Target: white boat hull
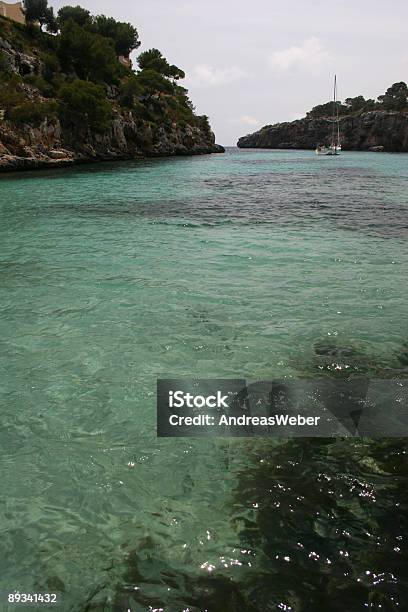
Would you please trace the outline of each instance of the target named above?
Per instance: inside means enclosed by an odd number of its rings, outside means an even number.
[[[332,131],[331,138],[331,145],[328,147],[324,145],[318,145],[315,150],[317,155],[339,155],[341,152],[339,120],[339,111],[337,93],[337,77],[335,74],[334,79],[333,104]]]
[[[315,153],[318,155],[339,155],[341,152],[341,145],[332,145],[334,146],[326,147],[320,147],[316,148]]]

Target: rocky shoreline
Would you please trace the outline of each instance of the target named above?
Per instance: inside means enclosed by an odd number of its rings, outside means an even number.
[[[32,36],[29,31],[1,17],[0,22],[0,72],[8,80],[2,90],[3,99],[14,95],[22,110],[17,120],[7,114],[7,108],[0,99],[0,172],[52,168],[76,164],[166,156],[194,155],[224,152],[224,148],[216,143],[207,118],[196,116],[188,106],[189,102],[186,96],[180,111],[180,117],[169,112],[170,104],[177,105],[176,93],[155,92],[147,101],[140,94],[135,110],[120,104],[120,94],[121,82],[100,84],[100,92],[112,115],[103,129],[96,129],[85,113],[74,121],[62,123],[57,111],[59,103],[55,96],[45,95],[41,88],[51,87],[49,80],[55,78],[70,84],[75,75],[62,73],[55,49],[55,39],[45,34]],[[48,113],[40,120],[32,118],[33,110],[54,106],[54,111]],[[130,70],[122,77],[125,82],[135,76]],[[47,61],[54,65],[51,76]],[[6,91],[9,81],[11,93]],[[167,82],[167,89],[173,87]]]
[[[139,159],[150,157],[193,155],[220,153],[226,151],[222,146],[215,144],[214,133],[201,130],[196,126],[180,126],[175,124],[168,130],[161,127],[154,129],[150,126],[132,120],[130,114],[126,117],[120,116],[113,121],[112,128],[103,134],[89,134],[85,144],[74,146],[74,135],[65,134],[58,120],[43,122],[39,127],[23,126],[17,131],[5,122],[0,123],[0,172],[8,172],[61,167],[69,165],[109,161]]]
[[[340,132],[343,150],[402,152],[408,152],[408,112],[376,110],[340,118]],[[317,118],[306,117],[298,120],[265,126],[256,132],[240,138],[237,144],[239,148],[307,149],[313,149],[319,144],[330,144],[332,122],[330,118],[321,117]]]

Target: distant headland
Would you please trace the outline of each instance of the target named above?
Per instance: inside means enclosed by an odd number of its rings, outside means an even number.
[[[130,54],[141,45],[135,26],[101,15],[95,16],[79,6],[64,6],[56,16],[47,1],[25,0],[24,4],[0,2],[0,171],[59,166],[82,162],[135,158],[149,156],[184,155],[223,152],[223,148],[217,145],[206,116],[198,116],[185,88],[179,84],[185,75],[182,69],[169,63],[157,48],[145,51],[137,57],[137,69],[133,70]]]
[[[408,85],[404,82],[394,83],[377,101],[359,96],[348,98],[343,103],[337,102],[342,150],[368,150],[375,151],[408,152]],[[329,145],[332,130],[333,102],[328,102],[315,107],[302,119],[265,126],[256,132],[240,138],[237,144],[241,148],[309,149],[313,149],[320,144]]]

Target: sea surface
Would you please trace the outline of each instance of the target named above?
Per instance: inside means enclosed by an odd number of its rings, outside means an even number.
[[[0,176],[0,610],[18,610],[7,602],[7,592],[57,593],[56,609],[64,611],[267,612],[325,612],[402,611],[408,609],[408,445],[405,439],[156,439],[156,377],[244,378],[310,377],[342,367],[371,376],[408,372],[408,155],[345,152],[339,157],[318,157],[308,151],[228,150],[225,154],[94,165]]]

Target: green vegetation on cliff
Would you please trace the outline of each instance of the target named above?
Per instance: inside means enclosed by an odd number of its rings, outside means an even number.
[[[336,102],[339,115],[343,116],[375,110],[398,111],[408,111],[408,85],[404,82],[397,82],[388,88],[384,94],[379,96],[375,102],[373,99],[366,99],[361,95],[351,98],[346,98],[343,104],[341,101]],[[322,117],[329,117],[333,115],[334,102],[332,101],[315,106],[312,110],[307,113],[307,117],[315,118]]]
[[[398,82],[390,86],[383,95],[378,96],[377,101],[366,99],[361,95],[345,99],[344,103],[337,101],[337,109],[332,101],[316,106],[301,119],[264,126],[256,132],[241,137],[236,145],[241,148],[302,149],[315,149],[318,144],[331,145],[333,129],[333,111],[338,110],[340,139],[343,150],[361,150],[403,152],[408,152],[408,85],[404,82]]]
[[[133,120],[165,128],[176,124],[194,126],[210,132],[207,118],[196,116],[187,91],[178,82],[186,76],[181,69],[169,63],[156,48],[139,54],[136,71],[127,64],[129,53],[141,46],[138,31],[134,26],[103,15],[94,16],[80,6],[64,6],[56,16],[45,0],[25,0],[26,25],[20,25],[0,16],[0,109],[4,111],[4,119],[18,128],[25,124],[36,126],[45,119],[58,120],[64,129],[76,130],[78,137],[90,130],[97,133],[108,129],[116,115],[124,112],[131,113]]]

